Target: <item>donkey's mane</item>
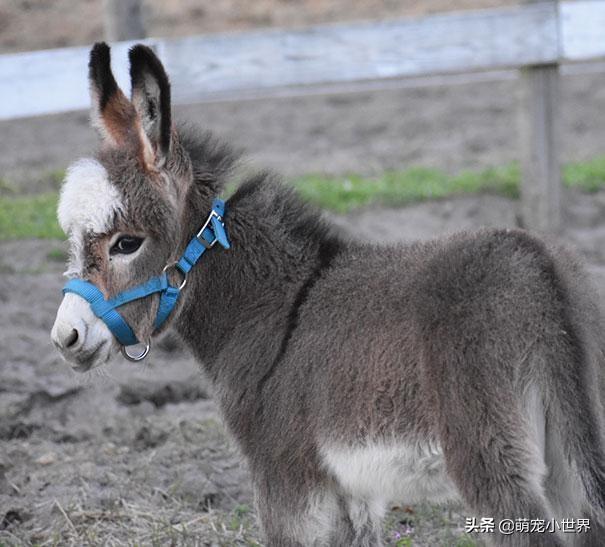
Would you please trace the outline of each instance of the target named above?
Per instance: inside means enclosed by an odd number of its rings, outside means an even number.
[[[269,223],[273,224],[277,232],[287,231],[288,235],[298,243],[303,242],[318,242],[322,244],[338,245],[341,239],[331,224],[325,221],[318,210],[313,206],[303,201],[292,187],[283,182],[278,175],[266,171],[255,174],[243,182],[229,200],[229,204],[232,209],[253,207]]]
[[[330,255],[344,240],[329,223],[324,220],[317,209],[300,198],[292,187],[284,183],[277,174],[264,170],[247,176],[228,200],[229,209],[252,210],[264,218],[265,222],[273,224],[277,233],[287,232],[290,239],[304,246],[314,243],[319,245],[321,253],[331,248]],[[234,177],[242,154],[208,131],[202,131],[189,124],[179,125],[179,140],[191,159],[193,169],[195,190],[198,195],[207,197],[210,191],[212,198],[224,192],[230,177]]]
[[[192,164],[195,183],[199,185],[212,185],[212,190],[217,193],[221,192],[228,178],[234,171],[241,157],[241,153],[236,151],[209,131],[203,131],[189,123],[181,122],[178,126],[179,141],[190,157]]]
[[[332,225],[324,220],[318,210],[301,199],[292,187],[282,182],[279,176],[269,171],[261,171],[247,176],[227,202],[227,215],[237,226],[231,234],[248,239],[250,250],[263,253],[257,247],[260,243],[267,252],[263,260],[277,264],[283,271],[284,261],[292,264],[287,276],[298,287],[288,307],[285,327],[279,344],[257,386],[260,391],[271,377],[281,361],[299,321],[300,310],[313,287],[347,245],[351,245]],[[193,194],[190,194],[190,205],[194,208],[202,201],[208,202],[223,190],[230,176],[234,175],[240,155],[208,132],[202,133],[188,126],[180,137],[181,142],[191,158],[194,175]]]

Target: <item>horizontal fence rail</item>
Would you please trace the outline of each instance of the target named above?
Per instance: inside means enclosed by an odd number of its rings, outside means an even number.
[[[542,2],[507,8],[444,14],[420,18],[393,21],[324,26],[292,31],[275,30],[169,39],[144,39],[158,53],[171,77],[175,103],[187,103],[270,94],[276,90],[303,90],[313,86],[427,75],[512,68],[592,59],[605,56],[605,0],[571,2]],[[88,108],[87,69],[89,46],[0,55],[0,120],[57,113]],[[112,47],[112,64],[120,85],[128,90],[127,51],[133,42],[117,42]]]

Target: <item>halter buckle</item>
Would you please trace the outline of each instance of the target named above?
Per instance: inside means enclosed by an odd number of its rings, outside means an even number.
[[[212,242],[208,242],[203,236],[203,232],[208,228],[213,218],[217,218],[218,221],[222,223],[222,216],[217,213],[213,208],[209,215],[204,224],[195,236],[198,241],[207,249],[209,249],[215,245],[218,240],[216,236]]]

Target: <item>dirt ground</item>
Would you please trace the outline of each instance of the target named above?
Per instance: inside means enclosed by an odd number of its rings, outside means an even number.
[[[0,300],[3,312],[0,316],[1,377],[0,396],[0,541],[10,545],[251,545],[259,537],[253,521],[251,494],[246,468],[224,430],[211,397],[211,390],[191,357],[171,335],[158,345],[144,364],[135,366],[120,359],[100,371],[81,376],[68,370],[50,344],[49,333],[60,298],[63,242],[17,241],[0,244]],[[516,226],[518,203],[494,196],[477,196],[422,204],[404,209],[373,209],[332,219],[341,227],[363,239],[379,242],[407,241],[479,226]],[[605,191],[595,195],[568,194],[568,221],[564,239],[583,254],[605,305]],[[413,545],[455,545],[464,523],[462,513],[431,507],[417,507],[390,513],[385,532],[386,544],[394,544],[397,530],[412,531]]]
[[[189,354],[170,336],[156,346],[144,364],[135,366],[120,359],[100,371],[82,376],[70,372],[50,344],[49,334],[61,296],[64,245],[61,241],[0,242],[0,545],[252,545],[257,539],[247,470],[222,425],[209,386]],[[180,107],[177,114],[197,121],[250,153],[252,166],[268,166],[291,176],[311,172],[372,173],[414,165],[438,166],[450,172],[503,164],[517,157],[515,81],[441,87]],[[286,23],[290,26],[338,19],[344,11],[353,19],[417,13],[418,2],[309,0],[303,14],[297,1],[216,2],[192,19],[193,1],[168,1],[151,19],[164,35]],[[48,174],[93,149],[95,138],[85,112],[0,123],[0,177],[13,182],[17,193],[46,190],[54,185]],[[331,219],[357,237],[382,243],[428,238],[446,232],[483,226],[517,226],[518,203],[495,196],[477,196],[415,205],[404,209],[371,209]],[[0,2],[0,52],[91,42],[101,34],[100,2],[79,2],[76,17],[74,0]],[[566,161],[588,158],[605,152],[605,75],[566,76],[562,83],[562,144]],[[584,257],[605,306],[605,192],[590,195],[566,191],[564,240]],[[416,506],[390,513],[385,529],[386,544],[395,544],[396,533],[410,532],[414,546],[455,545],[463,524],[463,512]],[[503,2],[478,0],[459,3],[455,7],[483,7]],[[439,10],[452,6],[444,0],[423,2],[424,9]],[[29,17],[18,15],[23,7],[29,7]],[[188,22],[180,21],[178,14],[189,13]]]

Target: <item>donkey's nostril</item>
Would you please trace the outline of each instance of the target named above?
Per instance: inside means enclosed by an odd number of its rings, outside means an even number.
[[[72,346],[77,342],[78,338],[78,332],[76,329],[72,329],[72,330],[67,337],[64,342],[64,348],[68,348]]]

